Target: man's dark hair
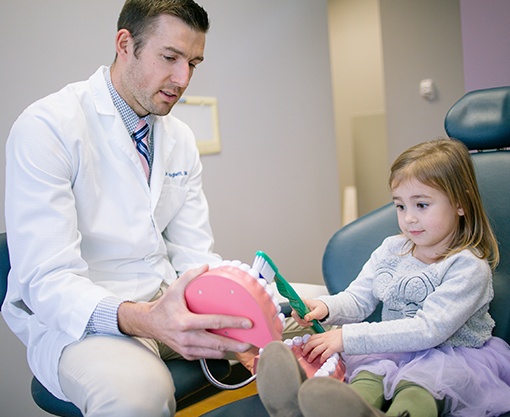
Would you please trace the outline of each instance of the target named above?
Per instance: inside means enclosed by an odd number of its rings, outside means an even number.
[[[136,57],[154,26],[154,21],[160,16],[165,14],[177,17],[194,30],[205,33],[209,30],[209,21],[207,12],[199,5],[192,0],[127,0],[124,5],[119,16],[116,30],[127,29],[133,38],[134,42],[134,53]]]

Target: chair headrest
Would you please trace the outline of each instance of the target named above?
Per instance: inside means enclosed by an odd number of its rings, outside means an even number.
[[[449,137],[460,140],[471,150],[480,150],[510,147],[510,87],[500,87],[489,89],[477,90],[467,93],[451,107],[445,118],[444,126]]]

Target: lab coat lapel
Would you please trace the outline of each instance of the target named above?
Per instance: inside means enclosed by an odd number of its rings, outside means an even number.
[[[116,147],[125,154],[128,159],[132,162],[132,169],[140,171],[144,174],[143,179],[145,175],[137,152],[130,135],[125,126],[121,116],[113,102],[105,80],[104,71],[110,70],[106,67],[101,67],[97,72],[90,77],[91,92],[96,110],[100,117],[105,119],[100,122],[103,129],[107,129],[110,133],[108,140],[110,144]],[[111,126],[107,125],[111,122]]]
[[[165,178],[165,174],[168,160],[175,145],[175,140],[171,133],[165,129],[165,125],[161,120],[157,119],[154,125],[154,151],[150,185],[151,197],[151,206],[154,214],[154,211],[160,198]]]
[[[132,167],[137,170],[143,173],[142,179],[145,179],[145,174],[135,147],[133,141],[128,132],[122,120],[121,116],[117,113],[114,120],[112,128],[112,134],[110,137],[110,142],[126,155],[126,156],[132,163]]]

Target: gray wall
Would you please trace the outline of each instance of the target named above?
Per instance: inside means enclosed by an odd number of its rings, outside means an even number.
[[[340,225],[340,216],[334,134],[327,24],[327,0],[259,0],[255,1],[221,0],[202,0],[213,22],[206,45],[206,60],[197,71],[187,94],[218,97],[220,132],[223,148],[221,154],[204,156],[204,186],[209,200],[217,250],[225,259],[240,259],[250,263],[257,249],[267,250],[287,278],[294,281],[321,282],[320,258],[328,239]],[[58,89],[70,82],[87,78],[99,65],[112,63],[116,18],[124,0],[1,0],[0,5],[0,48],[3,54],[0,72],[0,89],[4,97],[0,119],[0,166],[4,166],[4,143],[11,125],[19,113],[34,100]],[[1,353],[8,352],[0,361],[0,416],[8,417],[45,415],[32,404],[29,394],[30,374],[26,366],[24,348],[0,320]],[[5,230],[3,218],[3,167],[0,176],[0,230]]]
[[[327,26],[327,1],[289,0],[272,1],[202,0],[211,15],[212,26],[207,45],[207,57],[188,93],[218,96],[219,115],[223,150],[220,154],[204,157],[204,187],[209,199],[212,225],[215,234],[217,251],[228,259],[241,259],[251,263],[255,251],[263,249],[274,259],[284,276],[293,281],[322,283],[321,256],[328,239],[340,224],[339,202]]]
[[[384,54],[384,67],[386,106],[388,133],[388,155],[390,163],[403,151],[412,145],[444,135],[443,121],[448,110],[464,93],[464,86],[459,1],[429,0],[381,0],[380,5],[382,38]],[[432,101],[427,101],[419,95],[419,86],[421,79],[433,78],[436,85],[437,98]]]

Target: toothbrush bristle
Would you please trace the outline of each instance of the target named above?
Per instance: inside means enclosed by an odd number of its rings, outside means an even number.
[[[260,275],[269,283],[273,282],[275,276],[275,272],[271,266],[265,259],[260,256],[256,256],[252,268],[258,271],[259,271]]]

